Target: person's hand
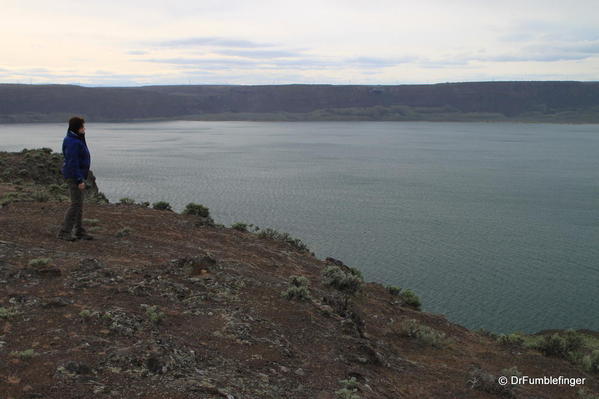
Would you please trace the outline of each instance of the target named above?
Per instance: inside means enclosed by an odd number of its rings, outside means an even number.
[[[80,190],[85,190],[85,183],[83,182],[79,184],[78,187]]]

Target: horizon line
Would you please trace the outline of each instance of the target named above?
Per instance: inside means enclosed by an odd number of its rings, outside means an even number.
[[[429,86],[449,84],[487,83],[599,83],[599,80],[506,80],[484,80],[480,81],[451,81],[431,83],[409,83],[387,84],[354,84],[350,83],[346,84],[332,83],[292,83],[270,84],[239,84],[217,83],[195,84],[160,84],[138,85],[122,86],[100,85],[73,83],[26,83],[0,82],[0,85],[27,86],[73,86],[87,88],[132,88],[155,87],[168,87],[179,86],[183,87],[204,86],[232,86],[255,87],[299,86],[366,86],[370,87],[377,86],[386,86],[390,87],[401,86]]]

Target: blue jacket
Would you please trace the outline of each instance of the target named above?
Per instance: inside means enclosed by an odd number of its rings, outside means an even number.
[[[87,178],[89,169],[90,169],[91,159],[84,135],[80,135],[70,130],[69,129],[63,141],[62,151],[64,158],[64,163],[61,170],[65,179],[72,178],[76,180],[78,184]]]

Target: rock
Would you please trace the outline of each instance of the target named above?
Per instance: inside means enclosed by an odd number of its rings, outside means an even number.
[[[327,257],[325,260],[326,263],[330,263],[334,264],[338,266],[344,266],[344,263],[341,261],[331,257]]]
[[[35,269],[35,273],[41,277],[46,278],[58,277],[62,275],[62,271],[58,268],[54,267],[47,267],[43,268]]]
[[[359,350],[364,355],[359,356],[360,360],[357,360],[361,363],[367,363],[377,365],[384,365],[385,363],[382,354],[377,351],[373,346],[373,345],[368,342],[363,341],[359,346]]]
[[[194,223],[195,227],[211,226],[215,226],[214,220],[209,216],[206,217],[198,216],[195,219]]]
[[[66,370],[71,373],[80,375],[82,374],[86,375],[92,373],[92,369],[87,365],[82,363],[80,363],[73,361],[69,361],[63,366],[65,370]]]
[[[102,393],[106,390],[106,386],[102,385],[97,385],[97,386],[93,388],[93,393],[96,394]]]
[[[175,269],[182,270],[185,274],[190,276],[205,275],[215,266],[217,262],[215,258],[208,253],[204,254],[206,255],[199,256],[176,259],[171,262]]]
[[[196,392],[200,392],[209,394],[216,395],[229,399],[236,399],[233,395],[226,392],[222,389],[217,387],[211,382],[207,380],[203,379],[188,378],[182,381],[182,384],[185,390]]]
[[[161,361],[158,357],[154,356],[150,356],[146,361],[146,368],[151,372],[155,374],[157,374],[161,373],[163,369],[163,365]]]
[[[16,385],[20,383],[21,382],[21,378],[16,376],[10,376],[7,378],[7,382],[10,384]]]
[[[94,258],[86,258],[81,261],[78,269],[81,271],[94,271],[100,269],[102,269],[104,266],[100,261]]]
[[[322,305],[317,305],[318,309],[324,316],[328,317],[332,316],[335,312],[333,308],[331,306],[324,304],[320,304]]]
[[[43,302],[42,307],[47,308],[51,308],[64,307],[69,305],[73,303],[73,302],[65,298],[61,297],[56,297],[50,299],[44,303]]]
[[[88,258],[81,261],[77,269],[70,274],[65,282],[65,287],[79,289],[96,287],[100,285],[108,285],[115,284],[123,280],[123,277],[119,275],[112,270],[105,268],[103,264],[98,260],[93,258]]]

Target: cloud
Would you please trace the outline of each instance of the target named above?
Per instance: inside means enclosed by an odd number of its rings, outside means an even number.
[[[194,67],[206,69],[233,68],[254,69],[279,69],[277,68],[304,70],[323,69],[357,68],[376,69],[391,67],[412,62],[418,59],[414,57],[391,57],[387,58],[381,57],[369,57],[365,56],[357,57],[317,57],[303,56],[300,53],[288,52],[294,56],[286,57],[275,57],[257,58],[249,57],[244,59],[238,58],[219,57],[205,58],[189,58],[185,57],[173,58],[160,58],[138,59],[138,61],[157,63],[163,63],[175,65],[183,68]],[[284,50],[281,54],[288,54]],[[233,52],[229,54],[237,54],[237,52]],[[255,55],[251,51],[250,55]]]
[[[0,70],[0,77],[14,81],[25,81],[33,78],[36,83],[47,83],[51,82],[64,83],[73,83],[92,82],[100,84],[113,83],[117,84],[127,82],[127,85],[132,85],[137,80],[143,80],[145,76],[133,73],[125,74],[113,73],[109,71],[98,70],[93,73],[76,73],[70,72],[60,69],[53,70],[44,68],[31,68],[27,69]]]
[[[296,83],[315,82],[375,82],[386,83],[473,80],[484,74],[498,78],[502,76],[558,76],[570,74],[571,79],[599,79],[599,14],[595,12],[596,0],[578,0],[572,3],[539,0],[491,2],[433,0],[422,2],[383,0],[378,2],[340,1],[277,2],[270,0],[247,1],[189,0],[146,0],[85,2],[74,10],[70,0],[54,0],[52,4],[39,0],[26,3],[11,1],[2,9],[5,21],[0,26],[0,32],[6,43],[0,74],[5,79],[70,81],[105,82],[112,76],[122,81],[187,83],[187,78],[248,83],[298,79]],[[143,3],[143,18],[131,19],[130,14]],[[74,15],[86,18],[84,24],[68,24]],[[65,54],[64,48],[80,48],[76,54]],[[56,24],[66,27],[57,32]]]
[[[499,35],[498,38],[500,41],[511,42],[509,43],[516,42],[522,42],[529,41],[537,37],[537,35],[531,32],[510,32],[510,33]]]
[[[418,60],[418,66],[422,68],[431,69],[457,68],[463,69],[470,68],[474,68],[470,63],[472,60],[472,58],[461,58],[463,59],[456,58],[434,59],[427,59],[423,58],[423,59]]]
[[[578,54],[556,53],[549,53],[545,54],[541,53],[531,53],[525,54],[507,54],[494,56],[475,58],[471,61],[494,62],[552,62],[563,61],[580,60],[588,58],[592,56],[587,54]]]
[[[143,59],[138,61],[157,63],[165,63],[184,67],[187,66],[203,66],[208,67],[212,66],[216,68],[228,65],[240,67],[249,66],[254,66],[260,64],[257,62],[252,60],[248,60],[229,58],[154,58],[150,59]]]
[[[599,54],[599,40],[594,41],[586,41],[582,42],[570,43],[559,45],[555,48],[560,51],[567,52],[575,52],[583,54],[590,55]],[[541,51],[546,49],[540,48]]]
[[[209,46],[222,47],[245,48],[253,48],[270,47],[274,45],[270,43],[260,43],[248,40],[242,39],[215,37],[192,37],[188,38],[161,41],[152,43],[149,44],[161,47],[178,48],[183,48]]]
[[[380,57],[362,56],[357,57],[353,57],[344,59],[343,62],[350,65],[367,67],[378,68],[390,67],[395,66],[400,64],[411,63],[417,60],[417,58],[412,56],[398,57]]]
[[[550,42],[557,41],[599,40],[599,29],[596,22],[589,23],[579,20],[574,23],[568,19],[554,20],[528,19],[516,20],[508,24],[503,30],[505,33],[498,35],[498,39],[507,42],[527,42],[537,40],[544,40]]]
[[[303,55],[300,51],[276,50],[240,50],[226,49],[216,51],[216,53],[224,55],[245,57],[252,58],[284,58],[299,57]]]
[[[502,54],[491,56],[481,57],[477,59],[481,61],[502,62],[525,62],[529,61],[542,62],[552,62],[588,59],[599,54],[599,41],[588,41],[584,42],[540,43],[523,46],[516,52],[509,54]]]

